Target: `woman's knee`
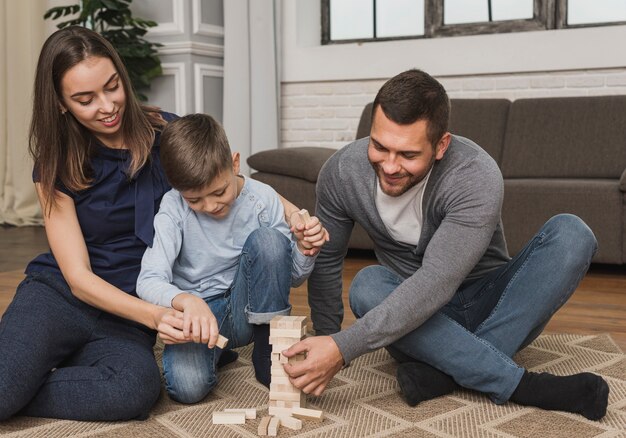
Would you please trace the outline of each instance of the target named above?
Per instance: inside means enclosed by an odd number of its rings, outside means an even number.
[[[155,362],[154,366],[147,367],[142,370],[127,370],[115,377],[112,383],[118,385],[120,402],[115,404],[109,412],[115,412],[115,406],[119,406],[118,412],[114,420],[127,420],[131,419],[140,420],[144,420],[148,418],[150,411],[158,399],[161,391],[161,385],[160,372]]]

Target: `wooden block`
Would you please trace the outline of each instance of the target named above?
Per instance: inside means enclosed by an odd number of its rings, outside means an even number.
[[[279,427],[280,427],[280,418],[278,417],[273,417],[270,421],[269,425],[268,426],[268,436],[277,436]]]
[[[279,352],[277,353],[272,353],[271,356],[271,362],[272,364],[279,363],[280,359],[280,354]]]
[[[289,361],[289,359],[285,356],[281,354],[279,354],[279,363],[284,364],[288,363]]]
[[[278,392],[274,391],[274,392],[270,391],[269,398],[271,400],[292,401],[296,401],[300,402],[301,401],[301,397],[300,393],[286,392]]]
[[[301,353],[288,359],[288,363],[296,363],[304,361],[306,358],[304,353]]]
[[[306,225],[311,219],[309,212],[305,209],[301,209],[298,213],[299,218],[302,223]]]
[[[270,322],[270,331],[275,328],[279,328],[279,324],[280,326],[282,322],[284,317],[286,316],[275,316]]]
[[[291,393],[294,392],[299,394],[301,391],[293,385],[290,383],[285,384],[281,384],[275,383],[273,379],[270,385],[270,393],[275,392],[287,392]]]
[[[216,345],[218,347],[223,350],[226,346],[228,342],[228,338],[225,337],[221,335],[218,335],[218,339]]]
[[[292,385],[290,380],[289,377],[285,376],[272,376],[271,383],[272,384],[288,385]]]
[[[245,414],[245,418],[248,419],[256,419],[257,415],[257,411],[253,408],[248,408],[250,409],[224,409],[224,412],[242,412]]]
[[[213,419],[213,424],[245,424],[246,417],[244,412],[221,412],[213,412],[212,421]]]
[[[270,415],[277,416],[287,416],[291,414],[292,408],[288,407],[281,407],[269,406],[268,410]]]
[[[289,347],[298,342],[301,340],[300,337],[290,337],[292,338],[284,337],[274,337],[270,336],[269,341],[270,345],[288,345]]]
[[[272,352],[273,354],[280,353],[285,350],[289,349],[293,344],[272,344]]]
[[[303,408],[298,408],[294,407],[292,410],[292,415],[297,418],[308,420],[323,421],[323,411],[311,409]]]
[[[308,321],[307,316],[287,316],[283,315],[274,317],[270,322],[270,333],[275,329],[296,329],[306,325],[306,321]]]
[[[272,379],[274,376],[283,377],[288,377],[288,375],[281,364],[280,363],[276,366],[272,365],[271,369],[271,373]]]
[[[269,400],[268,402],[268,406],[273,407],[284,408],[288,408],[303,407],[300,401],[295,401],[273,400]]]
[[[291,416],[280,416],[280,420],[281,426],[294,430],[301,430],[302,428],[302,421],[299,419],[295,418]]]
[[[297,328],[293,329],[289,328],[278,328],[272,331],[270,335],[272,337],[278,337],[297,338],[298,341],[302,339],[302,338],[306,332],[306,327],[301,328]]]
[[[272,418],[271,416],[266,416],[264,417],[263,417],[259,424],[257,432],[259,436],[267,436],[268,434],[268,427],[270,422]]]

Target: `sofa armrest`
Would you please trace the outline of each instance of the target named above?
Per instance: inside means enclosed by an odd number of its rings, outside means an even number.
[[[626,169],[622,172],[619,183],[619,187],[621,191],[626,193]]]

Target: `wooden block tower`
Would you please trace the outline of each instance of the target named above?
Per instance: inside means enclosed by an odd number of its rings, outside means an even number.
[[[280,353],[304,338],[306,332],[307,316],[277,316],[270,321],[270,342],[272,349],[271,381],[269,399],[269,415],[290,417],[292,408],[306,407],[306,396],[302,391],[291,384],[288,377],[283,368],[283,364],[301,361],[305,359],[304,353],[288,359]]]

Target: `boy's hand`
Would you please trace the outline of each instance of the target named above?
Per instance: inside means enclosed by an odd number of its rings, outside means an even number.
[[[317,254],[321,248],[329,239],[329,233],[322,225],[317,216],[309,217],[305,209],[299,212],[293,213],[290,219],[291,227],[291,232],[296,236],[298,248],[302,254],[309,256],[313,256]]]
[[[203,299],[194,295],[187,293],[181,293],[172,300],[173,307],[183,312],[183,319],[182,330],[185,338],[192,342],[207,344],[209,348],[214,348],[218,339],[219,331],[217,320],[209,307]]]

